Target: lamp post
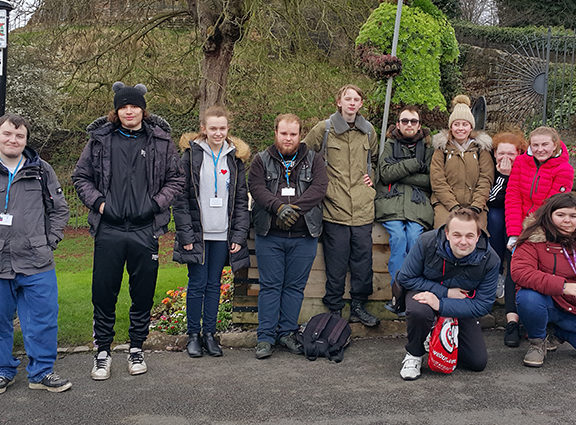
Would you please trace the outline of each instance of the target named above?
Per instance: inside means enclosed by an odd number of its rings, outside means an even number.
[[[379,154],[381,155],[383,151],[386,138],[386,133],[388,125],[389,112],[392,93],[393,78],[389,77],[387,82],[387,86],[384,111],[381,132],[381,136],[379,148]],[[397,9],[393,37],[391,52],[391,56],[396,56],[397,47],[398,43],[400,27],[401,16],[402,12],[403,0],[397,0]]]
[[[9,19],[9,14],[13,7],[11,3],[6,1],[0,1],[0,116],[4,115],[5,111],[7,71],[7,51],[8,41]]]

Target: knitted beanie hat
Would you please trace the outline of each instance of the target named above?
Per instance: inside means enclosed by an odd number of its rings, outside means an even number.
[[[146,102],[144,95],[147,91],[146,85],[138,84],[133,87],[131,86],[127,86],[122,82],[118,81],[113,84],[112,88],[115,93],[114,100],[114,107],[116,111],[121,108],[127,105],[134,105],[139,107],[144,110],[146,109]]]
[[[452,100],[453,110],[449,118],[449,128],[451,128],[452,123],[457,120],[465,120],[469,122],[474,130],[475,124],[475,120],[470,108],[471,102],[469,97],[465,95],[458,95]]]

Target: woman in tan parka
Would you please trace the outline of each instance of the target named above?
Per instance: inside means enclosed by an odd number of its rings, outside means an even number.
[[[491,156],[492,140],[486,133],[474,131],[475,121],[470,109],[470,99],[464,95],[458,95],[452,101],[453,111],[449,118],[449,130],[444,130],[433,137],[433,145],[435,149],[430,166],[430,175],[432,191],[431,201],[434,208],[434,228],[444,225],[450,211],[464,207],[471,208],[480,215],[482,228],[486,229],[487,215],[487,208],[486,204],[494,177],[494,163]]]

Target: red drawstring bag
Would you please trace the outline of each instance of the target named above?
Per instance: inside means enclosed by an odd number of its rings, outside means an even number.
[[[458,352],[458,318],[438,317],[436,323],[433,328],[429,346],[428,366],[430,370],[447,374],[451,373],[456,369]]]

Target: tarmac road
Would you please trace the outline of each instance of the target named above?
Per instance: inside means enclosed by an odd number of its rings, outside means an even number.
[[[503,331],[485,331],[489,352],[489,364],[485,372],[477,373],[458,370],[448,377],[425,370],[418,381],[404,382],[399,375],[406,339],[356,339],[347,350],[343,362],[337,365],[323,358],[311,363],[302,357],[278,351],[270,359],[256,360],[251,349],[225,349],[224,357],[191,359],[185,353],[156,352],[145,355],[150,372],[136,377],[128,375],[125,353],[113,353],[112,376],[109,381],[95,382],[89,376],[93,354],[68,354],[59,359],[56,366],[57,372],[73,381],[72,390],[59,394],[29,390],[23,368],[7,391],[0,395],[0,424],[116,424],[161,425],[210,424],[299,425],[303,424],[330,425],[418,424],[427,425],[493,424],[528,425],[576,423],[576,351],[566,343],[547,357],[544,367],[537,369],[524,367],[521,362],[527,347],[526,341],[516,350],[502,344]]]

